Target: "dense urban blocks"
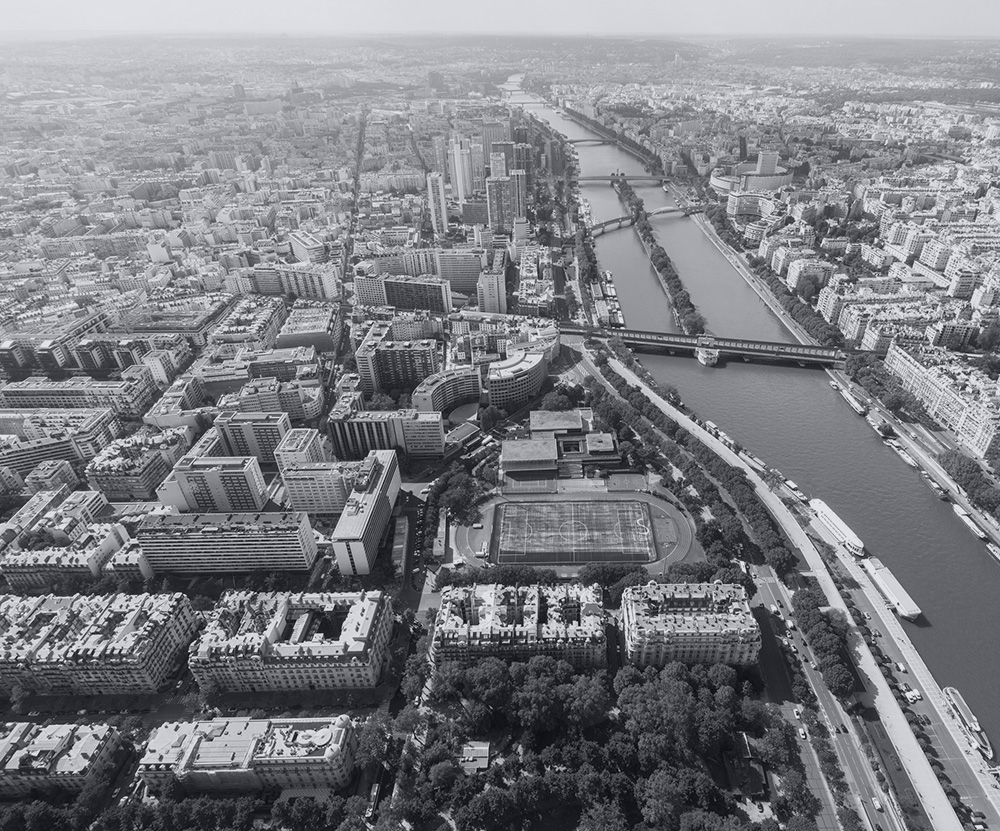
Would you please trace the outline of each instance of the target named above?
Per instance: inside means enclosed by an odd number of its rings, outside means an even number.
[[[576,564],[599,561],[632,562],[648,562],[655,559],[656,543],[648,505],[637,501],[588,501],[584,502],[505,502],[498,507],[494,526],[499,539],[497,557],[498,563],[550,564]]]

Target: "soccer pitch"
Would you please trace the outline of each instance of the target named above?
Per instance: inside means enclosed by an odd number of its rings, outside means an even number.
[[[601,561],[612,562],[650,562],[655,556],[655,541],[648,505],[637,501],[574,501],[570,502],[507,502],[499,506],[496,513],[497,563],[570,564]]]

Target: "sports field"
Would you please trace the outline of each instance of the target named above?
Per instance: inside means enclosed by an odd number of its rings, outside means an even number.
[[[498,563],[565,564],[599,561],[622,562],[647,562],[654,559],[655,541],[648,505],[638,501],[569,501],[565,502],[507,502],[500,505],[494,516]]]

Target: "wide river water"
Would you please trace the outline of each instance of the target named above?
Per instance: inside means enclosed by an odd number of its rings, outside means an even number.
[[[958,687],[994,741],[1000,740],[1000,711],[994,708],[1000,683],[1000,651],[994,645],[994,633],[1000,633],[1000,608],[993,601],[1000,593],[1000,566],[955,516],[949,503],[938,500],[922,483],[916,471],[904,464],[844,402],[823,371],[730,361],[710,369],[691,358],[642,355],[641,361],[658,381],[676,386],[686,404],[795,482],[809,495],[824,499],[860,536],[870,553],[887,564],[925,614],[918,624],[902,623],[939,684]],[[792,343],[794,339],[691,218],[665,216],[651,219],[658,240],[673,261],[684,284],[713,334]],[[677,332],[665,297],[633,229],[626,228],[596,238],[599,266],[612,271],[626,325],[634,329]],[[644,172],[641,163],[614,145],[578,146],[580,176]],[[541,117],[570,139],[596,138],[595,134],[520,91],[511,93],[510,101]],[[582,183],[581,192],[589,200],[596,222],[626,213],[614,190],[607,183]],[[648,209],[674,203],[660,187],[635,185]]]

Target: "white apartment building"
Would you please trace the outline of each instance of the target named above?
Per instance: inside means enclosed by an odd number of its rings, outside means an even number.
[[[113,769],[116,752],[121,745],[121,737],[117,730],[109,725],[42,724],[15,722],[0,726],[0,797],[7,799],[28,799],[38,792],[77,793]]]
[[[239,513],[173,514],[147,515],[140,524],[136,536],[151,567],[158,573],[195,574],[242,573],[257,571],[307,571],[313,566],[318,552],[316,539],[306,514],[299,512],[275,513]]]
[[[760,630],[750,608],[745,589],[738,585],[709,583],[675,584],[651,584],[626,588],[622,601],[622,625],[624,629],[627,659],[632,665],[661,667],[671,662],[747,665],[756,663],[761,644]]]
[[[176,781],[188,792],[237,791],[255,792],[282,789],[341,789],[349,783],[353,772],[357,741],[353,724],[347,715],[332,718],[268,719],[217,718],[210,721],[165,723],[151,732],[137,770],[138,775],[152,793],[159,794],[168,782]]]
[[[9,692],[17,685],[44,695],[73,693],[84,695],[156,692],[199,627],[201,619],[186,596],[178,593],[158,595],[62,596],[26,597],[0,596],[0,687]]]
[[[356,593],[302,593],[298,594],[237,592],[227,593],[214,609],[203,632],[189,650],[189,667],[200,684],[213,684],[225,691],[254,692],[290,690],[371,689],[377,685],[386,662],[393,623],[392,607],[383,592],[377,591]]]
[[[448,587],[442,591],[429,655],[436,664],[453,661],[468,665],[485,656],[524,661],[536,655],[546,655],[565,660],[578,668],[602,667],[606,665],[607,646],[601,588],[597,586],[529,586],[476,585],[468,587]]]
[[[346,414],[333,412],[327,423],[335,454],[339,458],[363,458],[373,450],[398,450],[413,458],[426,459],[439,459],[444,455],[445,443],[444,421],[441,412],[421,412],[414,409],[391,411],[363,411]]]
[[[357,461],[338,462],[324,461],[320,462],[294,462],[286,464],[282,469],[281,476],[285,491],[285,506],[290,510],[301,511],[311,515],[337,515],[342,512],[353,490],[355,480],[363,462]]]
[[[354,482],[354,488],[342,512],[332,535],[333,549],[341,575],[369,574],[376,557],[400,489],[401,479],[395,450],[372,450],[361,464]]]
[[[328,438],[315,429],[309,428],[295,428],[288,431],[275,448],[273,454],[274,460],[280,472],[292,464],[309,464],[330,461],[332,455]]]
[[[889,347],[885,360],[886,367],[900,379],[902,386],[919,400],[931,417],[944,427],[952,431],[960,442],[981,458],[991,455],[1000,447],[1000,410],[993,401],[997,393],[997,383],[945,350],[932,348],[915,349],[893,342]]]

